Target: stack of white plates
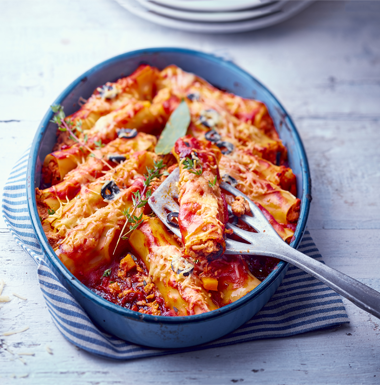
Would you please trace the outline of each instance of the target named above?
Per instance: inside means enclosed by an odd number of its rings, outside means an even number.
[[[273,25],[288,19],[308,6],[314,0],[300,0],[296,1],[282,0],[115,0],[121,5],[132,13],[142,18],[161,25],[187,31],[211,33],[225,33],[242,32],[261,28]]]

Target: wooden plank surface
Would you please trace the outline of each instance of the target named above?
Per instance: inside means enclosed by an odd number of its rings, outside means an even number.
[[[70,81],[98,62],[129,50],[152,46],[179,46],[227,55],[258,78],[272,90],[291,114],[299,130],[308,154],[313,182],[313,201],[308,226],[328,265],[340,270],[380,290],[379,237],[380,141],[380,4],[376,2],[318,2],[293,19],[272,28],[238,35],[206,35],[181,32],[154,25],[132,16],[112,0],[53,1],[1,0],[0,5],[0,159],[1,163],[0,186],[4,184],[11,167],[21,153],[30,143],[40,120],[53,100]],[[229,347],[129,362],[117,362],[99,358],[77,349],[63,338],[52,323],[37,282],[34,262],[25,254],[12,238],[1,218],[0,229],[0,275],[7,283],[3,294],[12,297],[11,303],[0,304],[0,384],[23,383],[39,384],[64,383],[87,384],[176,384],[220,384],[243,383],[270,384],[378,384],[380,380],[380,321],[345,301],[351,323],[346,326],[287,338],[257,341]],[[27,326],[31,328],[21,334],[5,337],[1,333]],[[12,353],[33,352],[35,356],[23,356],[24,364]],[[26,302],[14,296],[12,292],[27,297]],[[52,355],[47,352],[46,345],[52,349]]]

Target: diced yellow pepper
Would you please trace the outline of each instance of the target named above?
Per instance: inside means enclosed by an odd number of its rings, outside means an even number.
[[[120,269],[124,271],[125,273],[129,271],[135,267],[136,265],[131,255],[130,254],[126,254],[128,255],[122,259],[120,263]]]
[[[218,281],[216,278],[208,277],[202,277],[203,286],[206,290],[217,291],[218,291]]]
[[[121,289],[118,283],[116,282],[113,283],[109,285],[109,289],[110,289],[112,293],[116,293],[117,294],[121,292]]]

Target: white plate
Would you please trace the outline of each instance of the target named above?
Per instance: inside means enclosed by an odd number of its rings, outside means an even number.
[[[210,12],[235,11],[250,9],[273,3],[278,0],[184,0],[148,0],[154,3],[177,9],[193,11]]]
[[[284,4],[287,0],[269,4],[260,8],[249,10],[233,12],[198,12],[184,11],[166,7],[146,0],[136,0],[144,7],[153,12],[176,19],[200,22],[229,22],[250,19],[261,17],[268,14],[276,12],[284,6]]]
[[[242,21],[231,22],[211,23],[193,22],[174,19],[154,13],[150,11],[134,0],[116,0],[118,3],[132,13],[144,19],[160,25],[176,29],[193,32],[206,33],[236,33],[259,29],[279,23],[293,16],[310,5],[315,0],[307,0],[291,1],[287,2],[281,10],[274,14],[267,15],[260,18]]]

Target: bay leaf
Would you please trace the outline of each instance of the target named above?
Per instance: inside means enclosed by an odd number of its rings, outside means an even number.
[[[175,143],[178,139],[186,135],[187,130],[190,123],[191,119],[190,111],[186,102],[187,101],[182,101],[179,105],[173,112],[170,117],[160,137],[155,149],[155,152],[162,155],[169,154]]]

